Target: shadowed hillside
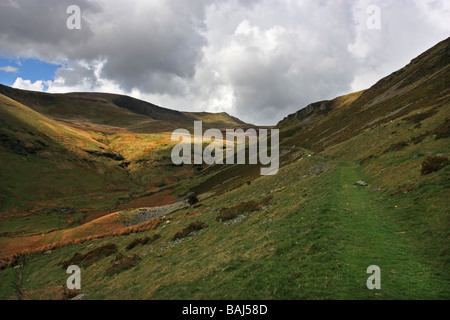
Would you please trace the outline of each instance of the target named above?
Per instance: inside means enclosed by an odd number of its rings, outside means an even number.
[[[177,128],[192,127],[195,120],[204,121],[206,127],[213,126],[222,128],[249,126],[240,120],[225,113],[206,113],[182,112],[160,107],[150,103],[130,97],[121,95],[104,93],[83,93],[51,94],[14,89],[0,84],[0,93],[44,115],[66,122],[74,126],[81,126],[85,129],[92,129],[96,131],[109,132],[122,128],[135,132],[143,131],[156,132],[168,132]]]

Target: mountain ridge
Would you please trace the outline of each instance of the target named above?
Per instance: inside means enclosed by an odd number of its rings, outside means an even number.
[[[392,86],[391,80],[395,79],[395,84],[402,82],[401,87],[403,88],[428,72],[440,71],[441,66],[447,68],[450,58],[450,36],[410,61],[407,65],[381,79],[369,88],[351,94],[360,94],[360,98],[366,101],[376,94],[380,90],[382,90],[388,84]],[[310,104],[294,113],[290,114],[278,123],[277,126],[285,122],[301,118],[302,120],[305,116],[318,111],[332,111],[332,105],[335,100],[342,97],[338,97],[334,99],[315,102]],[[412,70],[411,74],[405,73],[407,69],[412,67],[417,64],[422,68],[418,70]],[[445,85],[450,85],[450,81],[447,76],[442,79],[446,81]],[[433,61],[437,59],[439,61]]]
[[[426,107],[438,108],[444,104],[448,98],[450,85],[450,39],[449,37],[411,61],[408,65],[396,71],[380,80],[369,89],[336,98],[332,100],[314,103],[288,116],[277,124],[278,128],[290,134],[295,132],[288,143],[293,143],[297,140],[304,141],[303,147],[318,151],[323,150],[327,147],[343,141],[349,137],[354,136],[362,132],[367,128],[382,124],[406,115],[410,112],[424,108],[424,100],[428,98]]]
[[[155,121],[165,121],[185,123],[189,123],[197,120],[201,120],[220,125],[222,121],[228,125],[239,126],[243,125],[248,127],[248,124],[225,112],[214,113],[208,112],[185,112],[158,106],[152,103],[148,102],[125,95],[108,93],[86,92],[80,92],[60,93],[56,94],[43,92],[17,89],[4,85],[0,85],[0,93],[26,105],[28,104],[37,111],[52,116],[62,116],[61,109],[58,114],[57,107],[64,109],[61,105],[53,107],[53,111],[49,106],[59,102],[65,104],[69,101],[82,105],[88,103],[99,108],[103,107],[107,113],[110,107],[117,107],[128,111],[138,116],[143,116]],[[73,116],[75,112],[66,107],[69,116]],[[83,115],[79,113],[76,115]]]

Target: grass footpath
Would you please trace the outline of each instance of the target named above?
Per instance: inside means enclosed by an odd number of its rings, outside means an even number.
[[[346,162],[332,164],[329,170],[304,182],[299,183],[296,177],[278,177],[278,182],[285,187],[284,192],[275,195],[276,203],[266,214],[274,216],[273,222],[268,224],[252,223],[251,219],[236,228],[239,245],[225,238],[208,243],[208,250],[204,246],[202,253],[205,261],[180,252],[185,259],[192,259],[191,263],[197,264],[198,270],[209,270],[196,280],[191,281],[184,279],[180,282],[174,281],[172,285],[162,286],[147,298],[158,299],[186,298],[203,299],[416,299],[446,299],[450,296],[449,291],[448,274],[440,274],[444,268],[435,269],[432,259],[437,257],[424,257],[422,244],[407,224],[398,223],[408,212],[404,207],[413,200],[407,198],[397,203],[386,194],[374,191],[375,187],[354,185],[362,177],[361,166]],[[371,264],[381,267],[381,290],[367,290],[366,281],[369,276],[366,271]],[[223,254],[228,256],[227,262],[219,266],[205,260],[218,261]],[[159,262],[166,265],[174,257],[167,257]],[[175,279],[178,270],[176,266],[172,271]],[[414,218],[412,224],[418,223]],[[222,252],[222,248],[229,249]]]
[[[336,298],[354,298],[354,292],[366,292],[360,298],[401,299],[444,299],[449,297],[449,284],[441,278],[438,278],[430,265],[420,253],[417,239],[410,238],[410,232],[398,223],[404,212],[403,203],[394,199],[386,199],[386,195],[382,196],[372,188],[353,185],[359,178],[360,166],[347,164],[339,167],[336,174],[335,203],[341,217],[341,232],[347,235],[344,242],[339,245],[343,249],[339,255],[342,264],[343,278],[340,285],[341,289]],[[381,269],[381,290],[360,291],[366,284],[360,280],[370,276],[364,272],[369,265],[378,265]]]

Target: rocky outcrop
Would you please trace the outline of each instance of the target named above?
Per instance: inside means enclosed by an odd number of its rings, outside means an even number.
[[[294,120],[302,120],[314,114],[326,114],[332,110],[333,108],[333,101],[327,100],[323,101],[321,101],[313,103],[295,113],[289,115],[277,124],[279,125],[286,122],[288,122]]]

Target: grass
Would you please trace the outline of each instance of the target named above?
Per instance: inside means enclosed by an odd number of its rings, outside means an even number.
[[[156,142],[160,141],[164,138],[163,137],[162,135],[151,134],[147,134],[149,135],[138,135],[137,138],[145,141]]]
[[[424,185],[413,191],[393,197],[388,193],[375,192],[375,177],[367,175],[360,166],[351,162],[327,160],[316,156],[300,161],[282,169],[278,176],[257,179],[251,184],[222,195],[218,199],[202,200],[204,206],[199,209],[191,207],[172,214],[169,224],[163,223],[157,230],[145,232],[144,237],[162,236],[150,244],[134,247],[134,252],[140,259],[125,258],[119,272],[109,271],[115,277],[110,280],[101,274],[112,268],[113,263],[105,258],[82,270],[84,289],[89,298],[208,299],[444,299],[449,297],[448,274],[445,251],[428,249],[441,238],[440,249],[445,247],[445,234],[429,236],[427,241],[419,241],[446,214],[439,209],[431,221],[423,223],[421,212],[429,210],[428,204],[412,205],[416,199],[436,198],[440,194]],[[232,207],[239,204],[238,199],[271,191],[272,199],[266,207],[253,213],[239,223],[227,226],[215,221],[214,204],[219,203]],[[31,281],[23,285],[26,291],[35,289],[44,283],[49,284],[64,280],[64,276],[51,267],[48,275],[42,275],[46,280],[38,279],[39,271],[50,261],[62,260],[63,256],[71,256],[87,244],[80,244],[59,249],[48,256],[39,256],[25,268],[25,274]],[[200,218],[209,226],[199,235],[167,247],[181,223],[189,226]],[[367,267],[373,264],[381,266],[382,291],[369,291],[365,286]],[[107,243],[116,243],[119,253],[124,252],[129,243],[140,242],[142,235],[111,238]],[[310,168],[325,161],[329,168],[320,174],[300,179]],[[361,179],[369,183],[369,187],[357,187],[352,184]],[[12,271],[6,270],[0,273],[4,280]],[[14,294],[8,289],[10,298]],[[445,232],[443,225],[439,232]],[[443,202],[435,201],[436,206]]]

